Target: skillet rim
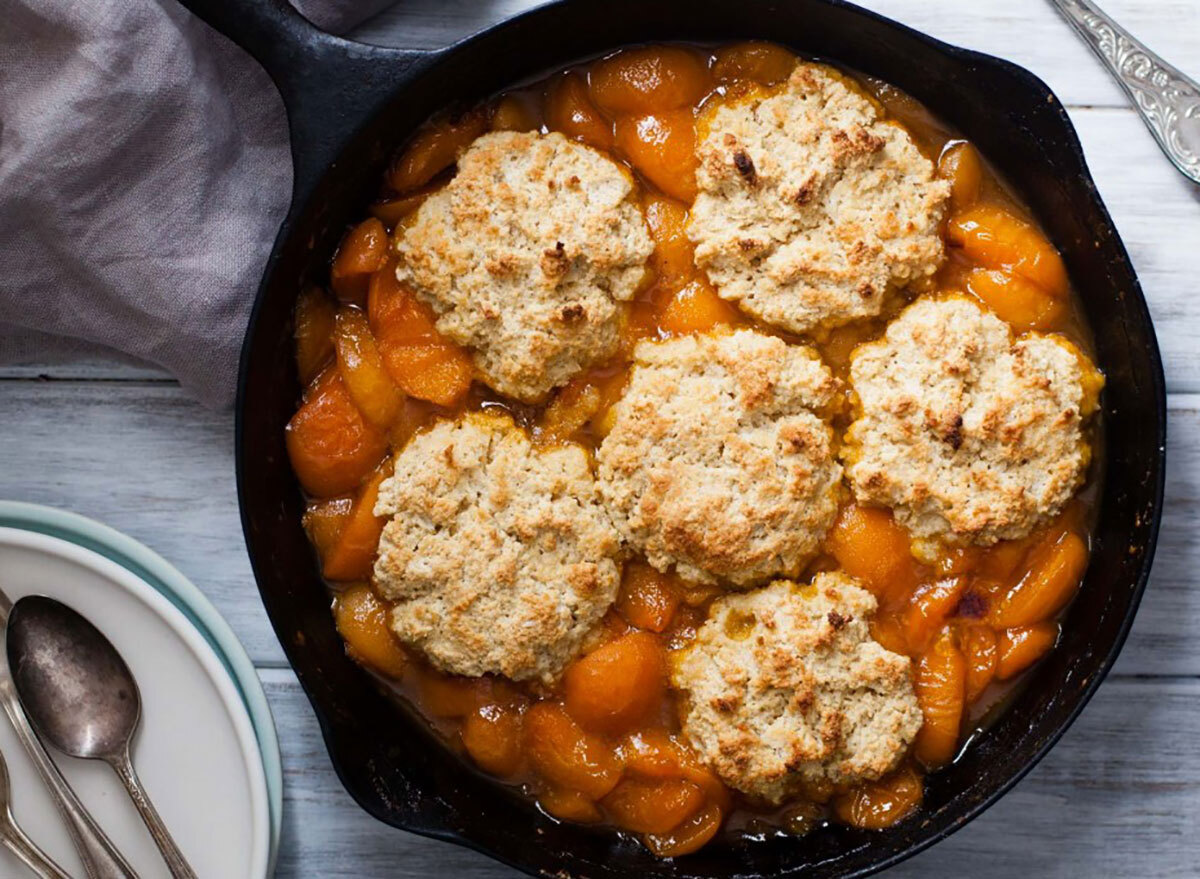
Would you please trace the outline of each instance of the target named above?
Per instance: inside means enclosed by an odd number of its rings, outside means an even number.
[[[917,832],[917,838],[904,848],[857,870],[841,874],[847,879],[870,876],[900,863],[939,843],[986,811],[1024,779],[1065,735],[1111,671],[1129,635],[1148,582],[1163,516],[1166,467],[1167,405],[1163,363],[1146,299],[1129,254],[1091,175],[1077,133],[1061,101],[1044,81],[1027,69],[1005,59],[952,45],[887,17],[844,0],[812,0],[867,19],[917,41],[960,66],[988,68],[1015,81],[1029,95],[1039,95],[1053,106],[1064,139],[1055,147],[1069,152],[1089,199],[1103,221],[1132,284],[1133,304],[1146,338],[1145,356],[1152,385],[1156,455],[1144,467],[1155,469],[1152,512],[1127,607],[1115,638],[1085,685],[1071,695],[1074,704],[1031,757],[1009,771],[1005,779],[978,802],[932,832]],[[251,522],[248,510],[245,445],[246,399],[250,357],[262,305],[286,242],[291,238],[297,219],[310,209],[317,180],[304,185],[295,180],[292,203],[276,237],[255,296],[240,355],[236,406],[235,445],[239,509],[252,570],[265,607],[266,599],[259,559],[250,547]],[[469,830],[402,824],[364,800],[348,777],[348,773],[332,749],[335,734],[332,722],[299,671],[295,673],[321,727],[322,739],[338,778],[359,807],[383,823],[418,835],[460,845],[530,875],[539,875],[533,868],[474,839]],[[345,132],[336,154],[339,159],[357,134],[416,81],[442,64],[450,63],[458,52],[513,26],[547,14],[549,10],[576,5],[590,0],[553,0],[481,29],[437,50],[396,50],[400,53],[427,58],[430,63],[397,82],[386,101],[370,113],[363,114],[352,131]],[[290,641],[267,608],[267,614],[291,666],[296,672]],[[336,159],[320,173],[318,180],[326,178]],[[633,42],[610,47],[607,52],[639,43]],[[422,790],[426,798],[434,793]]]

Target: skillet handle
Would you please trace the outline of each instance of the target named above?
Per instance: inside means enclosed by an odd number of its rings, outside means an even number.
[[[265,68],[280,92],[287,113],[294,167],[293,205],[303,203],[330,163],[336,158],[351,135],[380,109],[387,99],[429,63],[437,52],[371,46],[334,36],[312,25],[285,0],[179,0],[181,5],[248,52]]]

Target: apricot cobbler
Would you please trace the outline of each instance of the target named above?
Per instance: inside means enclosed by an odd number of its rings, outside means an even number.
[[[477,769],[521,790],[555,820],[608,825],[665,858],[688,854],[721,835],[804,834],[829,821],[878,830],[920,809],[924,775],[946,765],[1010,698],[1027,671],[1052,648],[1086,569],[1099,473],[1093,472],[1102,377],[1062,258],[1018,199],[974,147],[893,86],[759,42],[712,47],[669,45],[625,49],[427,123],[397,152],[368,216],[343,235],[324,286],[303,290],[295,309],[296,363],[305,392],[285,436],[293,468],[309,502],[304,522],[332,595],[334,620],[350,656],[421,713]]]

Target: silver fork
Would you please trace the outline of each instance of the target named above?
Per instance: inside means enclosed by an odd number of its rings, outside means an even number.
[[[0,752],[0,843],[11,851],[41,879],[71,879],[66,873],[19,828],[12,814],[10,803],[11,793],[6,761]]]
[[[1194,182],[1200,184],[1200,85],[1151,51],[1089,0],[1050,0],[1103,62],[1127,94],[1163,151],[1179,171]]]

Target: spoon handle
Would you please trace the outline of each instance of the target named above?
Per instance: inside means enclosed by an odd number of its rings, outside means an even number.
[[[41,879],[72,879],[53,860],[25,835],[12,819],[10,815],[0,816],[0,842],[25,864]]]
[[[110,764],[118,775],[160,851],[174,879],[196,879],[195,874],[182,854],[158,812],[151,802],[135,772],[129,752],[127,748],[122,755],[112,760]]]
[[[1154,53],[1089,0],[1051,0],[1057,8],[1106,66],[1131,99],[1133,104],[1163,151],[1182,174],[1200,184],[1200,85]]]

